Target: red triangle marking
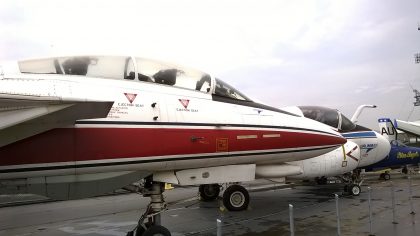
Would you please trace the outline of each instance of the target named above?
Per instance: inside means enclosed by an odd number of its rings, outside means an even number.
[[[189,104],[189,101],[191,100],[185,99],[179,99],[179,100],[186,110]]]
[[[124,94],[130,103],[132,103],[135,99],[137,95],[138,94],[125,93]]]

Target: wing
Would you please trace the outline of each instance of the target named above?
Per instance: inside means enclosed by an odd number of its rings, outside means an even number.
[[[27,96],[12,96],[0,93],[0,147],[4,146],[51,129],[74,125],[75,121],[82,119],[101,118],[106,117],[114,102],[76,101],[66,101],[60,100],[54,97],[43,97],[41,101],[39,97]]]
[[[414,135],[418,137],[420,137],[420,125],[419,123],[404,121],[400,120],[396,120],[396,127],[397,129],[402,131],[406,133],[408,133]]]

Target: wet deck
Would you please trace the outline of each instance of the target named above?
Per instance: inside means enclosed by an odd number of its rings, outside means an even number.
[[[223,210],[221,201],[207,202],[198,202],[197,197],[197,188],[178,188],[165,192],[166,199],[169,204],[169,209],[162,216],[162,223],[175,235],[216,235],[216,219],[221,219],[223,223],[223,235],[289,235],[289,215],[288,204],[294,204],[295,226],[296,235],[337,235],[336,210],[334,198],[335,193],[340,195],[341,235],[369,235],[369,219],[367,185],[372,188],[373,231],[374,235],[420,235],[420,176],[413,176],[413,201],[414,209],[419,209],[419,214],[412,215],[409,202],[408,187],[408,180],[402,176],[394,176],[393,183],[395,187],[396,207],[396,220],[399,224],[393,224],[390,181],[380,181],[375,177],[371,178],[365,182],[360,196],[354,197],[343,194],[342,185],[334,184],[319,186],[312,185],[284,186],[277,188],[257,190],[253,185],[254,191],[250,192],[251,200],[249,209],[242,212],[228,212]],[[136,225],[136,220],[147,205],[148,199],[136,194],[120,194],[80,200],[57,202],[47,202],[15,206],[0,207],[0,235],[124,235]]]

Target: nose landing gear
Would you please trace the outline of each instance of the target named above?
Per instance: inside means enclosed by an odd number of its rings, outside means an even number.
[[[166,208],[166,204],[163,197],[164,183],[156,182],[151,181],[150,179],[146,179],[142,193],[144,197],[150,197],[151,201],[148,206],[144,214],[141,216],[135,229],[127,233],[127,236],[152,236],[156,235],[167,236],[171,236],[169,230],[161,225],[161,214]]]
[[[361,186],[364,180],[361,175],[361,170],[359,169],[355,169],[349,176],[349,174],[345,174],[342,178],[345,184],[344,188],[344,192],[346,192],[351,195],[355,196],[359,196],[361,192]]]

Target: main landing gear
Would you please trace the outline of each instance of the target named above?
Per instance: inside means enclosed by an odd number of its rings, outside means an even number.
[[[328,179],[327,178],[323,176],[324,177],[316,177],[315,180],[318,185],[326,185],[328,183]]]
[[[386,180],[384,181],[390,180],[391,177],[388,171],[384,171],[386,172],[380,174],[379,179]]]
[[[199,190],[200,200],[207,202],[207,201],[211,201],[216,200],[219,195],[221,186],[218,184],[205,184],[199,186]]]
[[[146,178],[146,179],[142,193],[144,197],[150,197],[151,201],[148,206],[146,212],[139,218],[138,224],[134,230],[127,233],[127,236],[152,236],[156,235],[165,236],[171,236],[169,230],[161,225],[161,217],[160,213],[166,209],[166,204],[163,197],[164,183],[157,182],[153,182],[150,178]]]
[[[249,204],[250,199],[248,191],[240,185],[234,184],[233,185],[229,185],[226,189],[223,194],[223,203],[226,208],[230,211],[241,211],[247,209]],[[211,201],[216,200],[219,194],[221,186],[217,184],[208,184],[204,185],[200,185],[199,190],[200,197],[202,201]]]
[[[352,173],[345,174],[342,178],[345,184],[344,188],[344,192],[346,192],[351,195],[355,196],[359,196],[361,192],[361,186],[364,180],[363,179],[361,176],[361,170],[359,169],[355,169]]]

